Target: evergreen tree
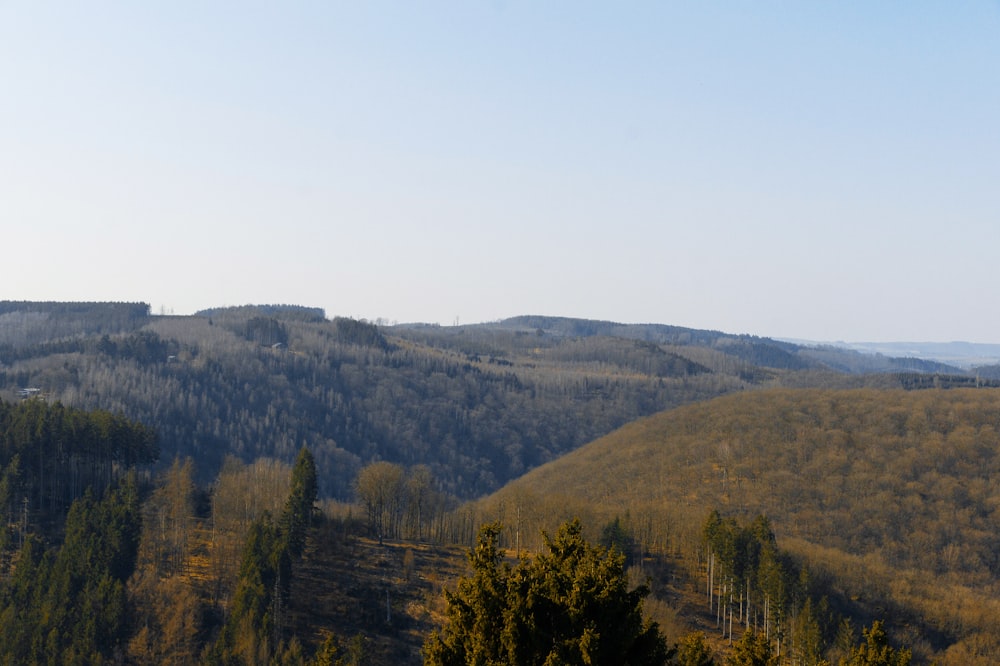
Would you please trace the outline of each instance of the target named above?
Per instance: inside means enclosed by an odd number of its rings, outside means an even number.
[[[208,664],[245,664],[266,663],[274,654],[280,642],[280,628],[281,588],[290,573],[287,550],[282,542],[269,514],[265,513],[261,518],[253,523],[244,546],[237,587],[231,608],[218,640],[208,656]]]
[[[822,659],[823,645],[823,638],[817,612],[811,599],[807,597],[802,607],[793,619],[791,635],[791,650],[796,662],[804,666],[823,666],[828,663]]]
[[[614,548],[626,556],[626,567],[631,562],[630,558],[633,542],[632,537],[617,515],[612,521],[605,525],[601,532],[601,535],[598,541],[599,545],[609,550]]]
[[[546,551],[531,559],[523,558],[515,568],[505,563],[498,545],[499,523],[482,527],[477,546],[469,554],[474,576],[461,580],[455,593],[447,592],[449,622],[442,632],[433,634],[425,645],[425,664],[435,665],[504,663],[529,664],[667,664],[672,654],[656,624],[643,621],[642,601],[649,592],[645,586],[629,591],[622,554],[592,546],[584,540],[579,520],[562,525],[554,538],[545,537]]]
[[[281,662],[298,663],[301,645],[283,642],[285,606],[291,581],[293,559],[302,553],[317,494],[316,468],[310,451],[304,446],[300,451],[292,472],[291,487],[278,525],[274,524],[268,511],[252,524],[244,545],[236,590],[228,617],[216,643],[206,656],[209,664],[253,664],[275,659]]]
[[[501,527],[498,522],[481,526],[477,545],[467,555],[474,574],[459,581],[455,592],[446,590],[448,625],[441,634],[434,633],[425,645],[425,665],[485,664],[500,659],[506,653],[501,638],[507,613],[507,594],[512,574],[511,566],[503,561],[503,554],[497,545]]]
[[[109,662],[122,653],[127,642],[129,626],[126,608],[125,582],[134,571],[140,526],[140,514],[136,489],[131,478],[112,491],[102,500],[96,501],[89,491],[72,505],[66,520],[66,534],[62,547],[46,553],[39,540],[30,535],[21,550],[13,577],[0,598],[0,663],[101,664]]]
[[[300,556],[304,547],[306,532],[310,524],[317,495],[317,479],[315,462],[308,448],[302,446],[292,472],[290,493],[281,518],[281,526],[289,554],[295,557]]]
[[[765,634],[748,629],[734,646],[732,651],[725,661],[725,666],[776,666],[779,662],[778,658],[774,653],[770,642]]]
[[[678,646],[676,658],[675,662],[677,666],[714,666],[715,663],[712,650],[707,643],[704,634],[699,632],[693,632],[684,637]]]
[[[854,648],[848,657],[840,662],[841,666],[909,666],[911,659],[911,653],[909,649],[903,648],[894,648],[888,644],[888,640],[882,620],[877,620],[872,624],[871,629],[863,629],[864,641]]]

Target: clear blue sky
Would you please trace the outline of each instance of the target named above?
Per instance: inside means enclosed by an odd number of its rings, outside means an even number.
[[[139,300],[183,315],[209,306],[290,302],[325,308],[328,314],[453,324],[534,313],[668,324],[813,340],[1000,340],[1000,2],[365,2],[59,2],[0,0],[0,208],[3,300]]]

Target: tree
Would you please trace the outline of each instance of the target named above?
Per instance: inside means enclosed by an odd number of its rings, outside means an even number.
[[[428,519],[429,505],[433,494],[432,489],[433,479],[430,468],[426,465],[420,464],[409,469],[405,483],[407,504],[407,522],[410,539],[415,536],[418,541],[422,538],[423,524]]]
[[[839,622],[833,644],[829,651],[829,655],[831,662],[835,661],[839,663],[846,659],[852,652],[854,648],[856,638],[853,623],[849,617],[843,617]]]
[[[675,663],[679,666],[714,666],[715,663],[712,651],[706,641],[705,634],[698,632],[694,632],[685,636],[678,645]]]
[[[804,666],[813,666],[828,663],[822,659],[823,646],[823,637],[817,611],[814,607],[811,598],[807,597],[802,607],[793,619],[791,634],[791,651],[796,661]]]
[[[508,663],[525,664],[666,664],[672,655],[657,624],[642,619],[642,601],[650,591],[644,586],[629,591],[623,554],[590,545],[583,538],[579,520],[562,525],[554,538],[545,537],[546,550],[532,559],[522,558],[515,568],[505,562],[497,541],[502,527],[497,523],[482,526],[476,547],[469,554],[473,577],[461,579],[455,592],[446,592],[448,624],[429,638],[424,647],[425,664],[433,665]]]
[[[150,570],[133,577],[128,586],[132,625],[135,630],[128,643],[127,663],[142,665],[157,665],[180,666],[197,662],[197,658],[202,646],[198,636],[203,630],[203,621],[206,611],[195,588],[180,576],[174,576],[161,580],[157,574]]]
[[[472,577],[459,579],[456,592],[445,591],[449,623],[441,634],[434,632],[425,645],[425,664],[464,664],[485,663],[504,654],[504,648],[501,639],[506,614],[507,590],[512,574],[510,565],[502,562],[503,554],[498,547],[498,538],[501,528],[499,522],[481,526],[477,546],[467,554],[473,573]]]
[[[633,542],[632,537],[620,519],[617,515],[613,520],[603,527],[598,543],[605,548],[609,550],[613,548],[626,556],[626,567],[631,563],[631,553]]]
[[[215,601],[221,600],[224,605],[235,590],[241,558],[241,553],[252,524],[266,514],[279,515],[287,504],[290,490],[290,471],[288,466],[273,460],[259,459],[251,465],[246,465],[235,458],[228,457],[212,491],[212,557],[210,561],[212,592]]]
[[[912,656],[910,650],[905,648],[893,648],[889,644],[882,620],[878,620],[872,623],[871,629],[863,629],[864,641],[853,649],[848,657],[840,661],[841,666],[909,666]]]
[[[777,666],[778,658],[773,652],[771,644],[765,634],[748,629],[734,646],[732,651],[725,661],[725,666]]]
[[[308,448],[302,446],[292,471],[290,492],[281,517],[281,528],[290,554],[295,557],[300,556],[304,547],[306,532],[310,524],[317,495],[317,479],[315,462]]]
[[[180,570],[187,553],[188,542],[193,528],[194,498],[193,464],[190,458],[182,462],[177,457],[164,475],[160,485],[152,493],[145,506],[145,525],[141,555],[151,562],[157,573],[171,574]]]
[[[207,656],[208,664],[244,664],[267,663],[280,643],[280,589],[282,582],[290,574],[287,553],[269,514],[265,513],[261,518],[253,523],[244,546],[236,591],[225,623],[217,641]]]
[[[19,497],[18,489],[20,477],[20,456],[15,454],[5,467],[0,464],[0,552],[12,542],[9,526],[21,521],[15,520],[16,512],[16,502]]]
[[[129,475],[120,487],[110,490],[103,499],[97,501],[89,490],[70,507],[65,523],[65,535],[62,545],[45,553],[38,538],[30,535],[23,546],[9,588],[0,590],[0,663],[108,663],[123,650],[128,640],[129,618],[126,609],[125,581],[134,573],[141,519],[134,478]]]
[[[370,529],[376,533],[381,546],[385,537],[396,534],[403,501],[404,486],[403,481],[404,472],[401,466],[380,460],[361,469],[358,475],[356,485],[358,495],[367,510]]]

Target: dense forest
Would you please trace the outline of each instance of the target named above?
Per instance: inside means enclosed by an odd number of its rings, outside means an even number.
[[[531,580],[565,570],[550,549],[567,524],[592,543],[559,551],[621,556],[618,585],[644,591],[643,617],[662,628],[672,663],[862,663],[873,650],[897,663],[984,664],[999,661],[1000,504],[992,487],[1000,460],[1000,400],[988,367],[970,371],[914,359],[895,359],[711,331],[530,316],[473,326],[388,325],[327,316],[317,308],[283,305],[218,308],[187,317],[153,316],[145,304],[2,302],[0,326],[0,661],[15,663],[417,663],[436,650],[425,641],[448,624],[477,570],[463,555],[492,524],[498,567],[530,595],[551,594],[551,604],[565,599]],[[565,649],[581,655],[600,644],[569,632]]]
[[[71,327],[53,324],[51,336],[40,335],[46,319],[59,322],[64,312],[13,311],[0,316],[0,331],[17,331],[0,339],[0,392],[12,400],[21,389],[38,388],[50,401],[123,414],[157,429],[165,460],[189,455],[198,460],[202,482],[210,480],[229,453],[249,463],[263,455],[291,462],[303,443],[315,452],[323,495],[349,498],[351,481],[362,465],[381,459],[405,465],[427,464],[449,493],[468,498],[492,490],[525,471],[644,414],[738,388],[744,381],[658,347],[628,341],[565,341],[532,334],[510,334],[498,343],[481,335],[465,350],[422,342],[423,335],[403,337],[401,328],[391,336],[372,324],[342,318],[326,321],[310,308],[251,308],[217,310],[204,316],[109,319],[104,329],[92,325],[66,336]]]
[[[231,460],[210,490],[210,508],[199,509],[191,462],[177,462],[155,482],[138,471],[157,457],[152,435],[146,427],[103,412],[83,412],[31,399],[14,406],[0,402],[0,507],[4,516],[0,543],[0,660],[4,663],[74,664],[133,663],[265,663],[277,657],[284,663],[305,663],[300,643],[283,637],[294,569],[301,560],[315,516],[317,492],[315,464],[308,449],[301,450],[292,469],[265,459],[249,467]]]
[[[505,528],[499,521],[482,527],[463,572],[451,543],[464,527],[467,511],[444,512],[430,503],[414,513],[427,488],[417,483],[420,469],[404,470],[384,461],[363,468],[356,482],[360,512],[341,505],[319,511],[315,462],[308,448],[300,449],[293,467],[263,458],[248,466],[231,457],[210,487],[195,484],[192,461],[176,461],[154,478],[136,470],[150,455],[148,430],[123,421],[115,474],[94,476],[66,510],[54,503],[41,504],[8,521],[0,554],[0,658],[6,663],[85,664],[126,663],[283,664],[460,663],[490,658],[513,662],[707,664],[717,655],[736,665],[759,663],[753,655],[768,654],[773,663],[819,663],[823,656],[837,656],[842,664],[907,664],[911,650],[890,645],[879,619],[859,636],[851,622],[861,617],[831,579],[810,579],[807,561],[780,548],[765,516],[743,524],[714,510],[705,518],[691,558],[658,546],[656,532],[640,532],[630,517],[609,521],[591,546],[579,520],[568,521],[551,538],[541,531],[542,547],[519,543],[513,552],[500,546]],[[6,408],[9,423],[23,424],[13,442],[23,451],[50,437],[43,425],[67,418],[63,407],[32,399]],[[38,484],[34,475],[19,467],[15,451],[1,468],[8,512]],[[66,431],[61,443],[67,451],[81,451],[93,443],[83,427]],[[78,423],[101,422],[106,414],[71,412]],[[869,646],[893,657],[892,661],[870,661]],[[671,634],[661,631],[659,618],[665,618]],[[65,475],[54,486],[70,484]]]
[[[352,480],[363,465],[382,460],[408,466],[427,465],[443,491],[467,499],[495,490],[521,474],[633,420],[664,409],[742,389],[774,385],[902,385],[910,380],[972,384],[986,381],[952,367],[925,368],[926,362],[895,360],[876,375],[849,374],[861,354],[821,352],[761,338],[657,325],[626,325],[556,318],[524,317],[489,324],[448,327],[420,325],[381,326],[345,318],[326,319],[321,309],[286,305],[210,309],[192,317],[152,316],[146,304],[1,302],[0,307],[0,397],[13,400],[27,390],[75,408],[107,410],[145,424],[157,431],[164,464],[178,455],[196,458],[200,482],[210,482],[229,454],[249,463],[263,455],[290,463],[303,444],[314,451],[322,495],[349,500]],[[914,374],[903,370],[933,370],[936,374]]]
[[[109,486],[124,469],[154,462],[158,456],[156,434],[150,428],[104,411],[87,412],[57,404],[51,405],[39,400],[27,400],[16,404],[0,402],[0,518],[4,518],[3,525],[20,523],[19,515],[36,512],[59,517],[89,488]]]

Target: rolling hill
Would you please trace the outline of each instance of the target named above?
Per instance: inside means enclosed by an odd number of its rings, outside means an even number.
[[[16,401],[23,392],[84,409],[106,409],[149,425],[159,432],[163,466],[177,456],[194,457],[202,483],[213,479],[228,454],[250,462],[263,455],[289,462],[304,443],[315,453],[323,496],[350,499],[354,477],[361,467],[377,460],[430,467],[440,489],[463,499],[491,492],[517,476],[644,415],[735,391],[768,386],[899,386],[915,382],[975,383],[976,379],[960,370],[910,359],[879,366],[881,373],[862,375],[854,371],[875,367],[855,351],[815,351],[770,339],[661,325],[627,325],[587,320],[529,316],[471,326],[377,325],[343,318],[329,319],[317,308],[281,305],[213,309],[191,316],[152,316],[142,303],[41,303],[0,301],[0,399]]]
[[[829,592],[852,602],[855,613],[888,616],[897,631],[924,653],[947,659],[942,663],[996,663],[1000,650],[1000,508],[1000,391],[995,389],[877,390],[774,389],[739,393],[675,409],[642,419],[524,475],[475,507],[483,517],[500,516],[526,538],[574,514],[596,527],[618,516],[627,516],[649,548],[695,562],[702,547],[702,526],[711,508],[745,521],[766,514],[781,544],[817,577],[829,581]]]
[[[483,521],[502,519],[506,544],[516,553],[540,547],[539,531],[579,515],[594,539],[603,539],[609,526],[624,526],[640,575],[655,576],[653,612],[669,625],[673,637],[714,626],[698,597],[706,561],[704,528],[709,511],[718,510],[735,533],[766,515],[798,590],[821,590],[829,610],[864,623],[885,616],[898,639],[914,647],[920,663],[1000,663],[1000,496],[994,488],[1000,472],[1000,392],[988,368],[969,371],[936,362],[670,326],[531,316],[468,326],[382,325],[342,318],[327,319],[322,309],[284,305],[220,308],[189,316],[151,316],[145,303],[32,303],[0,301],[0,399],[33,408],[48,403],[121,414],[159,433],[160,472],[185,455],[193,458],[199,521],[224,504],[230,477],[271,478],[306,445],[314,454],[321,497],[340,507],[342,525],[353,524],[357,472],[376,460],[431,474],[435,498],[452,495],[453,513],[436,506],[434,540],[468,544]],[[316,643],[329,627],[345,638],[362,632],[376,638],[386,659],[415,654],[422,634],[436,621],[433,586],[395,575],[405,557],[434,581],[437,557],[418,543],[385,546],[346,533],[318,533],[299,582],[325,598],[320,618],[309,605],[288,609],[303,635]],[[213,552],[204,536],[192,540],[181,582]],[[356,561],[396,553],[371,571],[357,569]],[[461,557],[452,550],[439,567],[451,578]],[[214,591],[200,590],[204,607],[223,608]],[[189,589],[178,586],[177,607],[191,608]],[[399,603],[382,616],[385,591]],[[159,589],[150,582],[149,603],[155,606]],[[336,568],[336,586],[319,585]]]

